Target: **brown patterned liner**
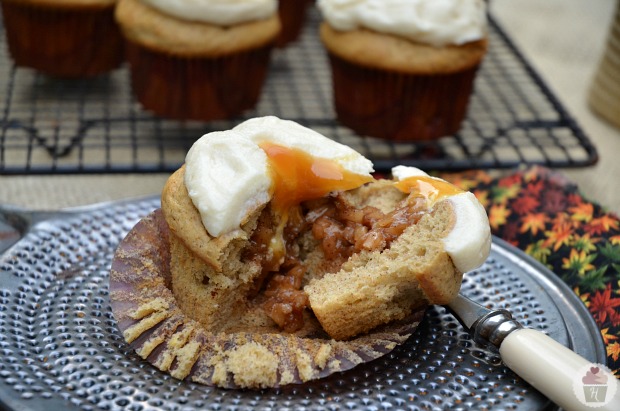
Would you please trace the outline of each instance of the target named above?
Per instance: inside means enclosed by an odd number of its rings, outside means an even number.
[[[478,66],[452,74],[430,75],[417,75],[370,68],[348,62],[329,52],[329,58],[332,71],[335,110],[339,121],[359,134],[395,141],[411,141],[430,140],[456,133],[460,128],[467,111],[468,103],[473,90],[473,85]]]
[[[198,383],[229,388],[253,388],[276,387],[288,384],[298,384],[346,370],[384,355],[406,340],[415,329],[423,315],[423,310],[415,313],[406,321],[386,326],[370,334],[347,341],[335,341],[325,335],[299,336],[292,334],[254,331],[250,332],[213,333],[185,315],[179,308],[170,289],[169,254],[168,245],[169,231],[160,209],[156,210],[137,224],[119,245],[112,263],[110,281],[110,296],[112,310],[125,339],[139,355],[159,369],[178,379],[185,379]],[[262,361],[261,366],[268,364],[270,370],[263,370],[253,364],[247,364],[247,353]],[[272,374],[271,379],[255,382],[253,373],[258,368],[262,374]]]
[[[38,5],[17,1],[1,1],[9,52],[16,65],[31,68],[53,76],[73,78],[94,76],[108,72],[120,66],[124,59],[122,37],[113,17],[114,3],[104,7],[64,8]]]
[[[181,120],[197,120],[206,121],[232,118],[249,109],[254,108],[259,99],[266,76],[273,44],[221,57],[184,57],[154,51],[131,42],[127,41],[126,45],[133,93],[144,108],[159,116]]]

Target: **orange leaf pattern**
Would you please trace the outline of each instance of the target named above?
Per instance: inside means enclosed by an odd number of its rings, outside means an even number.
[[[620,218],[597,204],[587,200],[581,195],[577,187],[562,174],[543,167],[534,166],[501,175],[490,172],[477,170],[452,174],[446,173],[440,176],[465,189],[472,191],[487,210],[493,234],[518,247],[539,261],[564,280],[579,297],[598,325],[606,347],[608,367],[620,378]]]

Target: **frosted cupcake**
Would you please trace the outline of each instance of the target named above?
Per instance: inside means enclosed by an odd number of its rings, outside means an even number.
[[[143,107],[160,116],[178,119],[210,120],[230,118],[254,107],[258,102],[267,72],[271,51],[280,32],[280,22],[277,12],[277,0],[204,0],[200,2],[188,0],[120,0],[116,12],[116,18],[127,41],[128,57],[134,94]]]
[[[2,11],[8,46],[10,55],[17,66],[32,68],[49,75],[60,77],[88,77],[108,72],[120,66],[123,60],[122,38],[113,17],[116,0],[1,0]]]
[[[295,122],[274,117],[252,118],[229,130],[208,133],[197,140],[189,150],[184,165],[170,176],[162,192],[161,207],[136,225],[117,248],[110,272],[110,301],[122,335],[140,356],[176,378],[220,387],[257,389],[302,383],[344,371],[388,353],[412,334],[427,304],[446,304],[458,294],[463,273],[481,265],[490,253],[491,237],[487,214],[474,195],[412,167],[394,166],[391,180],[372,178],[373,164],[357,152]]]
[[[354,2],[339,0],[319,0],[318,5],[324,18],[320,31],[321,39],[327,50],[332,68],[334,103],[338,120],[359,134],[397,141],[428,140],[456,133],[465,117],[477,70],[487,50],[486,15],[483,0],[362,0]]]

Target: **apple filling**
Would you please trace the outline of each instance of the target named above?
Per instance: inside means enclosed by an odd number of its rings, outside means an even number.
[[[274,227],[272,213],[269,209],[263,212],[245,255],[248,260],[259,260],[263,270],[263,275],[257,288],[262,306],[266,313],[285,331],[292,332],[299,330],[303,325],[303,315],[305,308],[309,305],[308,298],[302,288],[306,271],[301,254],[304,252],[298,239],[310,235],[323,251],[325,267],[329,267],[326,272],[336,271],[352,254],[386,249],[401,235],[408,226],[415,224],[428,211],[426,199],[421,196],[408,196],[401,200],[391,212],[384,212],[373,206],[356,207],[348,201],[345,195],[338,193],[317,200],[307,201],[289,211],[283,235],[285,255],[274,258],[274,251],[269,251],[277,231]]]

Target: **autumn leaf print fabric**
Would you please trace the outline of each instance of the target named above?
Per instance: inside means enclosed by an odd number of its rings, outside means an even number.
[[[581,299],[598,325],[606,346],[608,367],[620,378],[620,218],[599,205],[584,198],[580,193],[578,187],[559,172],[542,167],[535,166],[505,175],[496,176],[486,171],[479,170],[453,174],[442,174],[441,177],[462,188],[473,192],[486,209],[489,217],[492,233],[522,250],[539,261],[566,282]]]

